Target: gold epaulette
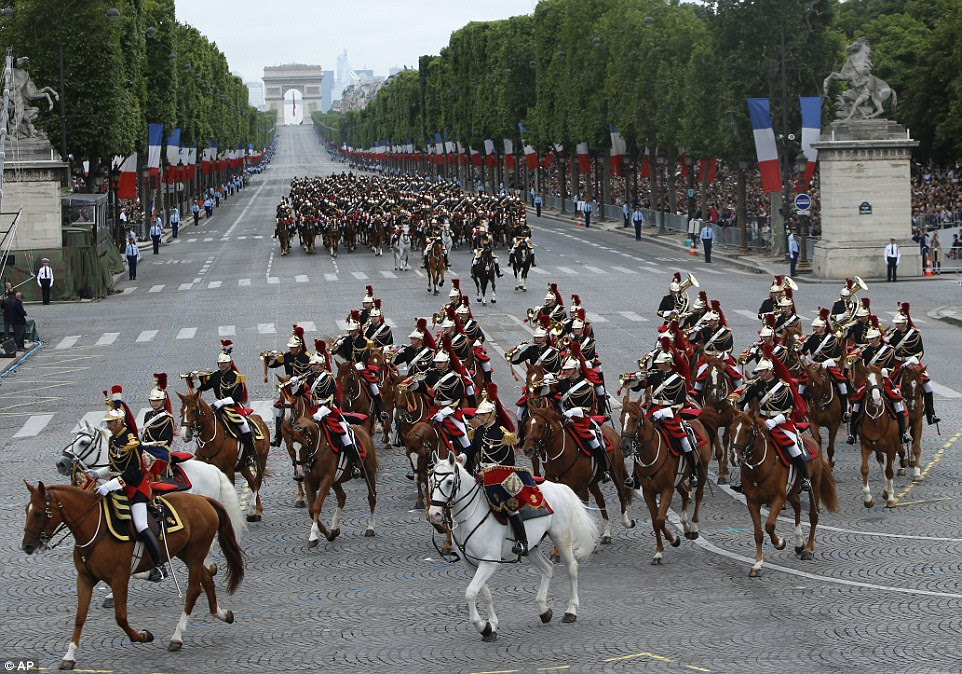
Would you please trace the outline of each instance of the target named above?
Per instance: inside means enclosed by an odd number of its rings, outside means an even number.
[[[237,374],[237,383],[241,384],[245,384],[246,382],[246,377],[245,375]]]
[[[516,433],[510,431],[503,426],[500,426],[501,430],[503,433],[502,444],[513,447],[518,444],[518,438]]]

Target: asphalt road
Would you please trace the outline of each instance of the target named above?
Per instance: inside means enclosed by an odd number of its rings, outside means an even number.
[[[898,508],[862,508],[856,452],[842,445],[835,471],[842,511],[822,514],[814,561],[802,562],[790,550],[776,551],[766,542],[764,576],[756,581],[746,577],[754,549],[747,510],[731,491],[716,486],[704,501],[701,539],[668,549],[663,566],[649,566],[655,543],[640,499],[631,507],[637,528],[614,527],[614,541],[581,565],[581,611],[576,625],[540,624],[533,600],[538,582],[533,568],[504,567],[491,583],[501,622],[499,642],[485,645],[469,621],[462,596],[470,575],[464,565],[444,563],[431,544],[431,529],[413,508],[414,492],[398,449],[383,450],[376,538],[365,538],[366,502],[359,487],[350,486],[342,537],[308,551],[309,516],[295,507],[287,454],[273,449],[264,492],[264,520],[247,528],[247,579],[234,598],[219,587],[221,606],[233,609],[237,622],[228,626],[196,610],[180,654],[164,650],[181,610],[174,585],[135,582],[129,607],[134,628],[152,630],[156,643],[131,646],[105,609],[92,608],[78,654],[78,667],[101,672],[293,671],[474,672],[595,671],[962,671],[960,560],[962,551],[959,440],[962,428],[958,329],[925,317],[932,307],[960,303],[957,281],[873,285],[868,293],[879,316],[889,321],[900,299],[910,301],[925,339],[926,360],[935,379],[943,435],[925,427],[921,482],[897,477]],[[261,380],[260,350],[284,347],[294,322],[306,325],[308,338],[336,336],[349,309],[358,307],[366,284],[373,284],[399,340],[412,330],[415,316],[431,316],[446,295],[429,295],[419,274],[394,272],[392,259],[361,250],[332,260],[326,255],[307,256],[300,248],[282,258],[271,235],[274,209],[292,177],[342,170],[319,146],[311,127],[284,127],[272,166],[197,228],[189,226],[156,257],[146,250],[137,281],[121,283],[124,293],[96,303],[27,307],[46,346],[1,383],[0,543],[0,656],[30,658],[55,668],[67,646],[75,605],[74,574],[68,548],[28,557],[19,550],[27,493],[20,479],[60,482],[53,465],[79,419],[102,416],[102,390],[121,383],[135,411],[146,407],[152,372],[167,371],[176,390],[179,372],[213,366],[221,337],[234,340],[236,361],[250,377],[254,407],[265,412],[272,390]],[[719,263],[714,265],[620,235],[536,218],[533,225],[539,264],[529,279],[530,293],[514,292],[509,276],[500,281],[497,304],[473,309],[496,348],[509,348],[531,334],[521,322],[526,308],[539,305],[550,280],[558,283],[566,302],[579,292],[593,321],[609,383],[654,344],[654,310],[675,270],[693,272],[711,297],[720,299],[740,349],[756,337],[756,312],[772,279]],[[836,285],[804,284],[796,295],[800,313],[809,319],[838,296]],[[496,379],[507,401],[517,389],[502,358],[495,356]],[[567,598],[563,574],[556,574],[550,598],[558,616]],[[468,287],[468,253],[461,249],[450,257]],[[882,484],[873,465],[873,487],[878,503]]]

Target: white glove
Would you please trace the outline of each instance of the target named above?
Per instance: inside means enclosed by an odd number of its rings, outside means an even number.
[[[88,469],[85,473],[89,478],[94,480],[106,478],[109,473],[109,469],[106,467],[96,469]]]
[[[774,427],[778,425],[775,419],[768,419],[764,422],[766,427],[770,432]]]
[[[580,407],[575,407],[570,409],[563,412],[563,415],[567,418],[584,418],[584,410]]]
[[[102,485],[98,486],[96,490],[98,494],[102,496],[106,496],[109,492],[121,490],[121,486],[120,482],[118,478],[114,478],[107,482]]]
[[[666,407],[656,411],[652,415],[652,419],[662,419],[666,418],[670,419],[673,418],[673,411],[670,407]]]
[[[316,413],[312,417],[312,419],[317,422],[321,422],[331,411],[329,407],[323,405],[318,408]]]
[[[229,396],[222,399],[216,400],[213,404],[213,406],[216,410],[225,405],[231,404],[235,404],[232,397]]]
[[[366,367],[366,366],[363,362],[359,362],[354,364],[355,369],[359,371],[363,371]]]

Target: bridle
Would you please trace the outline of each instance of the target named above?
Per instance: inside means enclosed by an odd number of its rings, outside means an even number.
[[[207,445],[215,441],[217,436],[217,431],[218,425],[216,419],[212,419],[212,433],[211,437],[205,440],[202,438],[203,428],[202,419],[206,418],[201,402],[200,394],[193,394],[194,398],[193,403],[193,419],[188,423],[186,418],[186,414],[182,414],[182,426],[187,429],[187,442],[192,439],[196,441],[198,449],[202,450]],[[208,458],[212,458],[217,455],[215,454]],[[186,413],[187,406],[183,408]]]
[[[62,520],[50,533],[46,529],[53,519],[53,509],[50,489],[46,489],[43,497],[44,501],[43,518],[40,531],[34,534],[26,524],[24,530],[25,534],[35,535],[39,545],[36,551],[51,550],[59,546],[73,531],[75,526],[84,520],[95,507],[98,511],[98,522],[94,533],[86,543],[76,543],[75,547],[82,550],[90,546],[98,540],[102,524],[103,509],[99,507],[103,499],[98,498],[82,513],[72,523],[67,517],[62,501],[57,499],[56,503],[57,509]],[[59,534],[63,530],[64,534],[54,545],[48,545],[49,541]],[[85,563],[87,558],[81,553]]]
[[[103,438],[103,434],[95,430],[88,432],[82,429],[78,433],[76,437],[62,449],[61,456],[71,461],[71,476],[76,475],[79,469],[87,470],[105,467],[109,463],[91,462],[92,459],[99,459]],[[89,440],[85,449],[78,454],[73,449],[74,445],[83,437]]]
[[[736,418],[735,423],[739,426],[747,426],[748,441],[741,444],[736,442],[733,436],[731,440],[729,459],[732,464],[753,471],[764,465],[768,458],[769,439],[762,436],[764,452],[757,462],[751,463],[759,440],[759,424],[753,419]],[[753,480],[754,484],[762,483],[767,479],[768,475],[761,479]],[[769,475],[777,462],[777,460],[770,470]]]
[[[653,424],[651,433],[657,438],[657,444],[655,454],[651,461],[646,463],[641,460],[638,450],[639,445],[643,445],[641,434],[643,428],[650,422],[645,415],[644,411],[639,404],[635,403],[637,411],[630,410],[627,406],[624,408],[626,416],[630,417],[634,416],[638,419],[634,433],[628,434],[622,430],[621,437],[625,441],[624,445],[626,449],[625,456],[630,456],[635,464],[642,469],[648,469],[655,465],[662,453],[662,448],[665,443],[661,433],[655,431]],[[657,467],[651,474],[657,473],[661,466],[660,462]],[[661,463],[667,460],[668,454],[666,453],[665,458]]]
[[[835,387],[830,380],[828,373],[821,364],[816,364],[808,369],[809,387],[808,391],[812,392],[808,397],[813,404],[817,407],[818,411],[822,411],[826,410],[831,406],[835,399]],[[817,383],[819,394],[815,396],[815,385]]]

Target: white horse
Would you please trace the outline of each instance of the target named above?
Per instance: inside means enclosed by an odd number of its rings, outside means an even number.
[[[183,470],[191,484],[190,493],[206,496],[216,500],[223,505],[228,514],[238,542],[246,527],[235,488],[221,471],[213,465],[194,459],[178,463]],[[103,427],[94,427],[86,421],[82,421],[79,430],[73,439],[64,449],[56,464],[57,470],[61,475],[72,476],[75,469],[86,470],[101,468],[108,466],[109,431]],[[206,566],[216,572],[210,552],[204,562]],[[113,606],[113,597],[112,593],[104,600],[104,607]],[[145,577],[149,574],[143,573],[135,577]]]
[[[431,505],[427,515],[434,524],[449,523],[455,541],[465,562],[477,570],[465,593],[471,620],[486,642],[497,641],[498,620],[487,583],[501,563],[512,563],[510,531],[508,526],[500,524],[489,509],[481,484],[462,467],[463,455],[456,460],[450,453],[447,461],[441,460],[435,455],[435,466],[431,474]],[[551,538],[566,569],[570,587],[569,601],[562,622],[571,623],[576,622],[579,603],[577,583],[578,562],[593,552],[597,543],[598,531],[585,506],[570,488],[562,484],[546,481],[539,486],[554,514],[525,521],[526,535],[531,544],[528,558],[541,570],[541,583],[535,600],[541,622],[548,623],[552,618],[552,612],[547,603],[547,594],[554,567],[537,545],[547,536]],[[479,593],[487,612],[487,620],[481,619],[476,602]]]
[[[400,271],[410,271],[409,256],[412,246],[412,237],[406,228],[400,235],[393,236],[391,242],[391,247],[394,255],[395,263],[394,269]]]

